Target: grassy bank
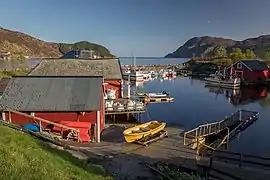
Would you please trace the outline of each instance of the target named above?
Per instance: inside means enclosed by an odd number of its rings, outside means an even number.
[[[28,74],[28,70],[26,69],[19,69],[15,70],[1,70],[0,73],[0,77],[5,77],[20,76],[24,76]]]
[[[34,138],[27,134],[22,133],[4,126],[0,125],[0,160],[1,164],[0,169],[0,179],[3,180],[38,180],[50,180],[54,179],[61,180],[98,180],[111,179],[110,177],[106,176],[102,170],[95,166],[91,165],[87,165],[81,162],[77,159],[69,154],[69,153],[52,148],[37,139]]]

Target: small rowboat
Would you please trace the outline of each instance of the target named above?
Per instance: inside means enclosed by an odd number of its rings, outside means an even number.
[[[143,138],[150,135],[153,135],[161,131],[165,128],[166,124],[167,123],[155,121],[151,121],[149,122],[129,128],[123,131],[123,134],[125,138],[126,142],[133,142]]]

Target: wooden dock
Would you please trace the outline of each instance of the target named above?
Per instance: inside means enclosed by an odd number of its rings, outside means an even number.
[[[217,150],[221,145],[228,144],[229,140],[242,130],[246,128],[250,125],[256,120],[258,119],[258,113],[256,112],[244,110],[238,110],[238,111],[232,114],[228,117],[225,117],[223,120],[208,124],[201,125],[196,128],[193,129],[184,133],[184,145],[193,148],[191,149],[196,149],[197,155],[201,155],[204,150],[208,150],[209,149],[213,150]]]
[[[172,97],[157,98],[150,97],[146,97],[142,100],[147,104],[148,103],[154,103],[169,102],[174,102],[174,98]]]

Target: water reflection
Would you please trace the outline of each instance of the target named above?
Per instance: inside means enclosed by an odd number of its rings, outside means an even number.
[[[265,87],[255,87],[257,88],[252,87],[237,89],[227,89],[223,88],[206,86],[209,90],[209,92],[215,93],[217,96],[222,95],[228,98],[228,102],[233,105],[237,106],[238,105],[245,105],[251,103],[258,102],[259,100],[259,104],[263,107],[269,106],[270,104],[270,98],[268,101],[267,95],[268,89],[265,85]]]

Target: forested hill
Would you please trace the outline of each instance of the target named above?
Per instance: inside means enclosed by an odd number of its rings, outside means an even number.
[[[104,57],[114,57],[107,48],[103,46],[85,41],[81,41],[73,44],[60,43],[56,42],[46,42],[24,33],[7,29],[0,27],[0,53],[6,52],[10,52],[12,57],[20,59],[27,56],[32,57],[60,57],[67,52],[74,49],[80,49],[93,50],[93,55]]]
[[[208,36],[196,37],[190,39],[176,50],[175,52],[168,54],[164,57],[171,58],[182,58],[201,57],[212,56],[216,49],[220,48],[224,48],[228,53],[232,52],[232,50],[237,48],[238,49],[242,50],[243,52],[247,50],[248,49],[252,51],[256,54],[256,56],[261,58],[265,58],[265,56],[269,56],[270,50],[270,35],[264,35],[257,37],[253,38],[249,38],[242,41],[236,41],[231,39],[227,39],[218,37],[212,37]]]

